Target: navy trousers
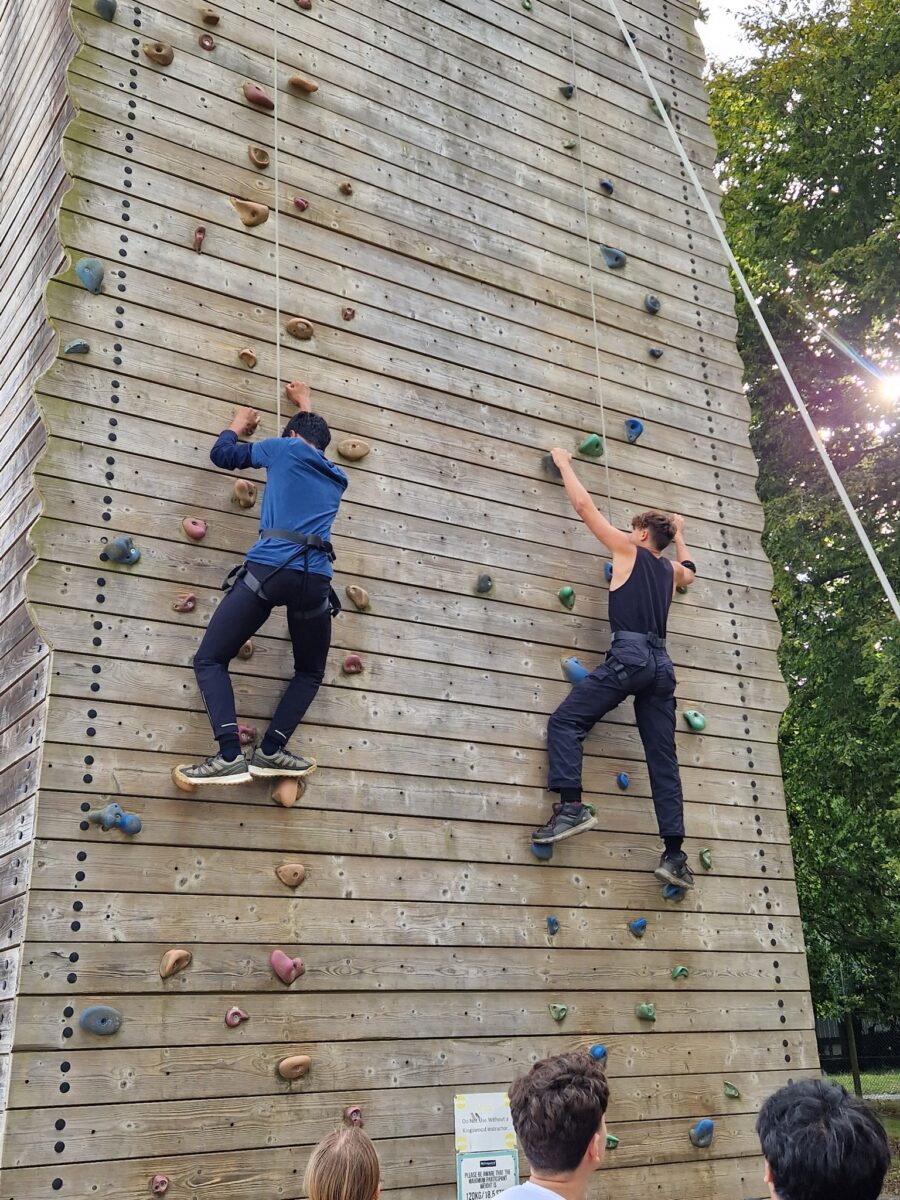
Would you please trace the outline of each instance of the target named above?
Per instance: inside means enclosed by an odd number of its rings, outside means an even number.
[[[550,791],[582,787],[583,742],[587,734],[600,719],[629,696],[634,696],[634,711],[647,762],[653,801],[661,837],[684,835],[683,796],[675,745],[675,677],[673,665],[667,653],[639,642],[628,641],[613,644],[605,662],[572,688],[568,697],[551,716],[548,724],[549,786]]]
[[[243,645],[267,620],[274,606],[285,606],[293,651],[294,674],[275,711],[269,729],[283,744],[289,739],[304,716],[322,683],[331,636],[331,612],[311,619],[302,619],[299,614],[314,609],[330,594],[331,580],[328,576],[285,568],[273,574],[274,568],[250,562],[248,569],[264,586],[268,603],[239,581],[226,594],[213,615],[194,659],[194,671],[215,736],[237,732],[235,698],[227,666]]]

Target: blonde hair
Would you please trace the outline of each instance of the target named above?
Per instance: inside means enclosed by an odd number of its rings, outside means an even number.
[[[304,1186],[310,1200],[374,1200],[380,1185],[380,1166],[376,1151],[371,1139],[361,1128],[353,1126],[338,1129],[329,1134],[313,1149],[306,1168]]]

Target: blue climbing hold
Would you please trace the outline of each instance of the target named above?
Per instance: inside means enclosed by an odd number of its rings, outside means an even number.
[[[560,926],[558,918],[552,915],[551,915],[546,918],[547,924],[547,928],[549,936],[554,936],[559,932]]]
[[[560,86],[559,90],[566,100],[571,100],[573,97],[575,89],[574,84],[565,84]]]
[[[102,19],[108,21],[113,21],[117,7],[116,0],[94,0],[93,7],[96,14]]]
[[[627,439],[629,443],[635,443],[643,433],[644,429],[643,423],[639,419],[633,418],[629,418],[625,420],[625,428]]]
[[[628,789],[630,782],[630,777],[628,773],[624,772],[620,772],[616,777],[616,781],[619,788],[624,791]]]
[[[608,1059],[608,1051],[604,1044],[596,1044],[590,1047],[589,1053],[594,1060],[599,1063],[601,1067],[605,1067]]]
[[[687,891],[667,882],[662,889],[662,898],[676,902],[680,902],[684,900]]]
[[[90,350],[90,345],[84,338],[77,338],[66,343],[63,348],[63,353],[67,355],[77,354],[79,355],[88,354]]]
[[[614,195],[614,185],[612,181],[608,179],[601,179],[599,186],[607,195]]]
[[[628,927],[633,936],[637,938],[642,938],[646,932],[647,926],[647,919],[642,917],[633,919],[628,923]]]
[[[649,294],[645,297],[644,304],[645,310],[652,315],[655,315],[659,313],[661,306],[660,300],[655,295]]]
[[[613,564],[610,562],[605,562],[604,567],[604,576],[607,582],[611,582],[613,575]]]
[[[102,561],[110,561],[127,565],[132,565],[138,562],[141,556],[140,550],[134,546],[131,536],[121,535],[110,540],[101,551],[100,556]]]
[[[657,360],[663,356],[664,351],[660,348],[655,346],[651,346],[648,352],[651,357]]]
[[[76,275],[84,287],[89,291],[95,294],[100,292],[104,276],[104,264],[97,258],[90,257],[79,259],[75,265]]]
[[[629,28],[626,32],[626,36],[621,39],[627,44],[629,40],[635,47],[639,44],[639,39],[637,34]]]
[[[695,1126],[691,1128],[689,1135],[691,1143],[698,1148],[705,1148],[710,1146],[713,1140],[714,1132],[714,1121],[709,1118],[704,1118],[697,1122]]]
[[[541,843],[531,842],[531,850],[534,857],[541,861],[548,861],[552,859],[553,855],[553,843]]]
[[[605,245],[601,245],[601,250],[607,266],[611,269],[620,269],[624,267],[626,263],[626,255],[620,250]]]
[[[565,677],[570,683],[575,684],[580,682],[590,674],[589,670],[584,666],[576,656],[572,656],[561,660],[562,669]]]
[[[541,460],[544,470],[558,478],[561,478],[561,472],[554,462],[551,454],[545,454]]]
[[[79,1017],[79,1025],[84,1030],[102,1036],[110,1036],[116,1034],[121,1027],[123,1020],[122,1015],[115,1009],[106,1005],[94,1005],[84,1010]]]
[[[90,823],[99,825],[104,832],[115,828],[130,836],[137,834],[141,831],[142,825],[140,818],[135,814],[125,812],[116,802],[111,802],[102,809],[96,810],[90,810],[87,814],[87,819]]]

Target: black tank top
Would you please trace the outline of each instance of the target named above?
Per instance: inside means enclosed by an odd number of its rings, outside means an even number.
[[[673,594],[673,564],[668,558],[656,556],[642,547],[637,547],[634,566],[627,582],[609,593],[608,612],[609,623],[613,632],[625,631],[654,634],[665,638],[667,617]]]

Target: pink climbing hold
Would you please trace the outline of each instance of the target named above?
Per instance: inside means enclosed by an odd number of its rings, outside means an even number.
[[[352,1105],[345,1108],[343,1115],[343,1120],[346,1125],[359,1127],[363,1127],[363,1119],[362,1110],[359,1105]]]
[[[355,317],[357,311],[353,308],[348,306],[342,309],[342,319],[347,322],[352,321]]]
[[[202,247],[207,231],[206,225],[199,225],[194,232],[193,243],[194,249],[198,254],[202,252]]]
[[[156,1174],[151,1181],[151,1193],[155,1196],[163,1196],[167,1194],[171,1182],[169,1178],[162,1174]]]
[[[250,1019],[248,1014],[238,1007],[233,1006],[226,1012],[225,1019],[226,1025],[230,1028],[236,1028],[245,1021]]]
[[[241,746],[254,745],[257,739],[257,728],[240,724],[238,726],[238,735]]]
[[[203,519],[192,517],[185,517],[182,523],[183,530],[188,537],[195,541],[201,541],[206,535],[208,528],[207,522]]]
[[[305,973],[305,967],[302,959],[289,957],[286,952],[280,949],[275,949],[270,956],[270,964],[275,975],[284,983],[289,985]]]
[[[301,212],[305,212],[309,206],[309,201],[302,197],[295,197],[293,201],[295,207]]]
[[[243,84],[242,90],[247,101],[260,107],[269,110],[273,110],[275,106],[274,102],[260,85],[251,82]]]
[[[173,603],[172,607],[174,611],[182,613],[189,613],[195,610],[197,601],[195,593],[186,593]]]
[[[294,0],[297,4],[298,8],[304,11],[310,11],[312,8],[312,0]]]
[[[198,41],[199,46],[206,51],[212,51],[215,47],[216,43],[212,35],[208,31],[200,34]]]
[[[361,673],[363,669],[362,661],[359,655],[352,653],[346,656],[342,665],[342,670],[345,675],[352,675]]]

